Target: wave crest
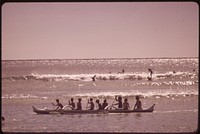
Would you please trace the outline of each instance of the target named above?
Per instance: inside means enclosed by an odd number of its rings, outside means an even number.
[[[97,81],[102,80],[100,81],[109,80],[148,80],[149,76],[149,74],[147,73],[133,73],[113,74],[110,73],[106,74],[33,74],[26,76],[22,76],[14,77],[16,76],[8,77],[4,77],[3,79],[16,81],[17,80],[40,80],[45,82],[46,81]],[[158,79],[177,78],[181,78],[179,79],[186,78],[192,78],[190,79],[198,78],[197,74],[188,72],[179,72],[175,73],[171,72],[166,72],[168,73],[158,73],[153,75],[152,79]]]

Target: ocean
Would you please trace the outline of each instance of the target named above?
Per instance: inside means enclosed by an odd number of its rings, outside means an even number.
[[[65,59],[27,60],[2,60],[2,115],[5,119],[2,123],[1,128],[3,132],[129,132],[133,133],[142,132],[160,133],[165,132],[195,132],[198,127],[198,103],[199,93],[198,88],[199,84],[198,80],[199,76],[199,65],[198,58],[124,58],[120,59]],[[76,104],[78,98],[82,98],[82,108],[86,109],[88,99],[93,97],[93,100],[99,99],[101,104],[105,98],[109,104],[116,103],[113,98],[120,95],[123,99],[127,97],[131,108],[132,109],[136,101],[135,96],[139,95],[143,108],[147,108],[156,103],[153,113],[133,113],[99,114],[81,114],[63,115],[59,114],[49,115],[41,115],[33,112],[31,105],[37,108],[45,108],[54,109],[51,103],[58,99],[63,105],[67,105],[70,98],[74,98]],[[148,69],[151,69],[153,72],[151,81],[146,78],[150,75]],[[91,77],[96,76],[94,81]]]

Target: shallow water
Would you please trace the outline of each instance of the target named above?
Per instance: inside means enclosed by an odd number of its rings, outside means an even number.
[[[198,97],[194,96],[186,97],[184,99],[179,97],[171,98],[150,98],[146,100],[141,99],[144,107],[149,107],[152,103],[156,103],[155,109],[153,113],[135,113],[103,114],[86,114],[64,115],[57,114],[55,115],[41,115],[33,113],[31,106],[29,105],[29,101],[31,104],[36,105],[40,108],[44,106],[52,107],[47,101],[39,102],[36,100],[28,100],[27,104],[22,104],[24,100],[20,100],[13,102],[11,100],[4,102],[3,113],[7,117],[2,127],[3,131],[16,132],[191,132],[197,130],[198,120]],[[112,102],[111,98],[108,102]],[[131,102],[131,99],[128,100]],[[40,103],[40,105],[37,104]]]

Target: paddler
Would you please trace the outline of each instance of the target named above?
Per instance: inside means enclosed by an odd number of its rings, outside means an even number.
[[[59,101],[59,99],[56,99],[57,104],[52,103],[52,105],[56,106],[58,107],[54,110],[62,109],[63,107],[63,106]]]
[[[136,96],[136,102],[134,106],[134,110],[141,110],[142,108],[142,104],[140,100],[139,101],[139,96]]]
[[[102,106],[98,99],[96,101],[98,108],[97,110],[102,110],[103,107]]]
[[[81,98],[79,98],[77,104],[77,109],[75,110],[82,110]]]
[[[71,103],[69,99],[69,104],[71,107],[73,111],[75,108],[75,103],[72,101],[75,99],[71,98]]]
[[[102,105],[102,109],[106,109],[104,108],[108,106],[107,100],[105,99]]]
[[[90,106],[88,107],[85,108],[89,108],[89,110],[94,110],[94,106],[93,99],[91,97],[89,102],[88,100],[88,104],[90,104]]]
[[[125,110],[129,110],[130,108],[128,101],[128,99],[126,98],[124,99],[123,108]]]
[[[118,108],[121,109],[122,107],[122,97],[120,95],[117,99],[117,96],[115,96],[115,100],[119,102],[115,104],[112,105],[118,105]]]

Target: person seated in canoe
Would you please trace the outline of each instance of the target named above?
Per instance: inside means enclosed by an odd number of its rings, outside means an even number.
[[[115,95],[115,100],[119,102],[115,104],[112,105],[118,105],[118,109],[122,109],[122,97],[120,96],[117,98]]]
[[[59,99],[56,99],[57,104],[52,103],[52,105],[53,105],[58,107],[54,110],[60,110],[64,107],[63,106],[59,101]]]
[[[91,97],[89,102],[88,100],[88,104],[90,104],[90,106],[88,107],[85,108],[89,108],[89,110],[94,110],[94,103],[92,98]]]
[[[96,101],[98,108],[97,110],[102,110],[103,107],[102,106],[98,99]]]
[[[136,110],[141,110],[142,108],[142,104],[140,100],[139,101],[139,96],[136,96],[136,102],[133,109]]]
[[[79,98],[77,104],[77,109],[75,110],[82,110],[81,98]]]
[[[106,99],[105,99],[102,105],[102,109],[106,109],[104,108],[108,106],[107,100],[106,102]]]
[[[130,108],[128,101],[128,99],[126,98],[124,99],[123,108],[125,110],[129,110]]]
[[[72,110],[76,109],[75,108],[75,103],[72,101],[75,99],[71,98],[71,103],[69,99],[69,105],[70,105]]]

